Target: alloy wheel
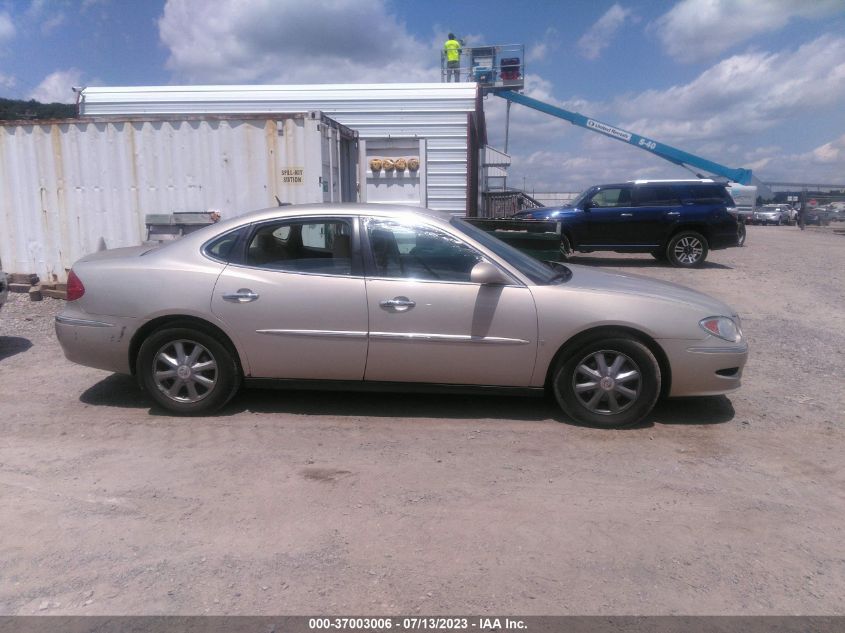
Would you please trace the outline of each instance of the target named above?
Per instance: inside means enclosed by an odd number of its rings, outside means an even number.
[[[617,414],[629,408],[638,400],[642,387],[642,376],[639,367],[628,355],[614,351],[602,350],[590,354],[578,363],[573,374],[572,387],[581,404],[591,412],[603,415]]]
[[[703,246],[701,242],[698,238],[691,236],[687,236],[679,239],[674,248],[674,254],[677,260],[684,264],[693,265],[701,259],[703,252]]]
[[[216,359],[206,347],[195,341],[181,339],[166,343],[155,355],[152,369],[154,382],[159,391],[171,400],[181,403],[193,403],[201,401],[213,391],[218,379],[218,371]]]

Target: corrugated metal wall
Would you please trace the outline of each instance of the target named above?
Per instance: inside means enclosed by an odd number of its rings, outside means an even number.
[[[351,133],[315,112],[310,115],[284,115],[271,118],[209,118],[173,117],[174,120],[74,121],[65,123],[0,125],[0,218],[4,219],[0,236],[0,257],[7,272],[36,273],[44,280],[65,280],[66,271],[77,258],[96,250],[102,238],[109,248],[139,244],[145,237],[145,214],[218,209],[227,217],[276,204],[274,195],[286,202],[299,203],[341,200],[339,156],[354,155],[334,147]],[[303,169],[302,181],[287,182],[281,172],[286,168]]]
[[[200,114],[294,112],[321,110],[339,122],[357,131],[361,139],[376,139],[409,137],[427,139],[427,201],[432,209],[462,213],[468,208],[468,133],[467,114],[477,113],[477,85],[473,83],[428,83],[424,84],[370,84],[279,86],[169,86],[147,87],[94,87],[83,90],[80,102],[80,114],[88,116],[116,116],[183,113]]]

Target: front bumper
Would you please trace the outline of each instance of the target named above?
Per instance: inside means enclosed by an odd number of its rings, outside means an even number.
[[[86,366],[124,374],[132,373],[129,366],[129,349],[131,337],[134,332],[134,320],[123,318],[74,315],[63,313],[55,318],[56,334],[67,360]]]
[[[748,343],[730,344],[712,337],[704,340],[660,340],[659,342],[666,354],[671,368],[671,382],[670,397],[706,396],[726,394],[741,387],[742,372],[748,357]]]

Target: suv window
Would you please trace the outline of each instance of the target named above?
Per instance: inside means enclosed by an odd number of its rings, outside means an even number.
[[[609,188],[602,189],[594,194],[591,199],[592,205],[598,207],[616,207],[631,206],[631,192],[629,188]]]
[[[689,198],[699,204],[723,204],[727,206],[735,206],[735,203],[723,185],[713,184],[701,184],[699,185],[693,185],[689,186]]]
[[[246,257],[246,265],[283,271],[341,275],[350,275],[352,271],[351,260],[351,226],[348,221],[333,219],[303,219],[278,221],[258,227],[249,242]]]
[[[670,185],[644,185],[635,187],[634,192],[634,206],[676,206],[681,203],[678,188]]]

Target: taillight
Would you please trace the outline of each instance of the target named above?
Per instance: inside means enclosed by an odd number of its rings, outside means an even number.
[[[82,297],[86,291],[82,282],[72,269],[68,275],[66,293],[67,291],[67,301],[73,301]]]

